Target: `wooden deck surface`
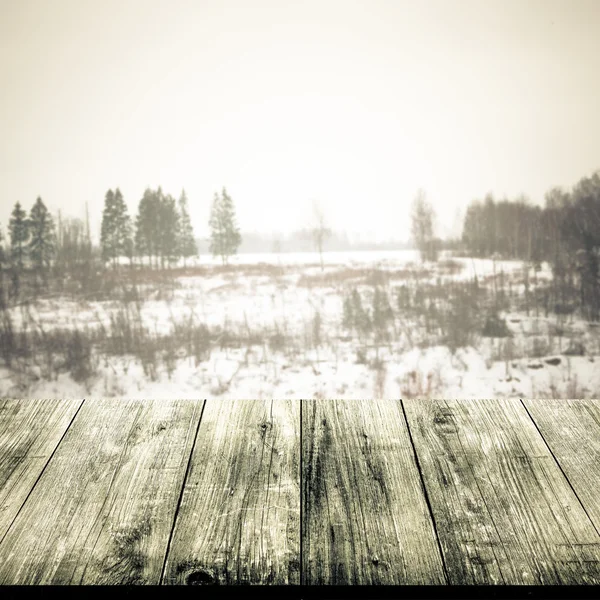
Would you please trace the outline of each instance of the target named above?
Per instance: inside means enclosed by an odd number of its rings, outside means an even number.
[[[498,584],[600,584],[600,401],[594,400],[303,400],[0,400],[0,584],[278,584],[301,585],[362,584]]]

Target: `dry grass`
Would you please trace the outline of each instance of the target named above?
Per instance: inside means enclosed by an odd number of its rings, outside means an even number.
[[[428,279],[437,271],[420,266],[420,267],[396,269],[364,268],[356,268],[346,267],[332,271],[322,273],[310,274],[302,274],[298,280],[297,285],[300,287],[338,287],[346,284],[371,286],[386,285],[391,281],[418,280]]]
[[[60,372],[68,372],[74,380],[85,383],[96,377],[100,358],[128,356],[130,361],[141,364],[146,375],[154,381],[164,371],[170,377],[175,371],[179,359],[192,358],[197,365],[210,359],[213,350],[262,348],[262,353],[283,353],[293,362],[300,356],[320,356],[333,355],[345,343],[353,344],[349,354],[373,372],[373,394],[384,395],[388,366],[380,356],[398,355],[416,347],[446,346],[452,351],[472,345],[489,361],[504,361],[508,364],[520,358],[538,359],[543,363],[544,357],[592,354],[600,342],[591,325],[582,340],[564,317],[552,314],[552,321],[540,314],[539,325],[532,315],[543,312],[539,294],[529,293],[530,319],[522,317],[524,293],[516,287],[522,272],[500,274],[463,282],[442,277],[455,275],[463,269],[463,263],[447,259],[436,264],[408,265],[400,269],[344,267],[306,273],[307,265],[276,266],[271,264],[200,266],[160,269],[124,266],[90,274],[93,292],[83,293],[76,283],[63,283],[62,290],[76,295],[82,309],[100,298],[111,313],[110,322],[93,328],[45,331],[37,322],[25,319],[17,332],[8,311],[0,311],[0,360],[13,371],[54,380]],[[290,330],[284,317],[274,316],[270,327],[245,321],[209,327],[194,316],[172,318],[167,333],[154,332],[140,316],[145,300],[174,298],[175,291],[185,286],[184,277],[209,278],[219,275],[221,285],[210,289],[208,294],[223,294],[225,302],[235,301],[244,294],[262,293],[262,284],[272,285],[283,274],[299,274],[298,287],[332,288],[324,292],[317,290],[307,300],[327,297],[327,303],[312,306],[312,316],[295,319]],[[424,375],[414,372],[398,383],[404,397],[430,396],[444,387],[435,374]],[[360,295],[365,319],[346,324],[341,313],[330,312],[336,296],[347,296],[350,290]],[[199,301],[194,288],[196,281],[187,282],[191,307]],[[219,383],[218,390],[224,393],[229,385]],[[380,307],[376,300],[376,290],[379,298],[387,300]],[[255,277],[249,284],[243,278]],[[27,306],[27,298],[19,303]]]

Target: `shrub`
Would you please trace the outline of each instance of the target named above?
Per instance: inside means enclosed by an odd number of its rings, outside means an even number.
[[[505,319],[501,318],[496,313],[492,313],[487,316],[481,333],[483,337],[493,337],[497,338],[512,337],[512,333],[508,327]]]
[[[314,346],[320,346],[322,339],[322,325],[321,316],[319,311],[315,311],[315,313],[312,322],[312,341]]]
[[[386,292],[377,287],[374,289],[372,313],[372,323],[376,333],[377,341],[387,339],[388,335],[388,324],[393,321],[394,315]]]
[[[448,311],[445,315],[444,322],[446,335],[444,341],[453,353],[459,348],[473,345],[475,336],[478,331],[480,322],[479,317],[479,305],[477,301],[477,295],[471,286],[460,286],[451,288],[449,302],[450,306]]]
[[[3,310],[0,319],[0,354],[6,365],[10,367],[13,359],[17,354],[17,341],[13,323],[10,315],[7,310]]]
[[[585,347],[583,343],[578,341],[571,341],[569,347],[565,350],[564,355],[569,356],[584,356],[586,351]]]
[[[269,337],[269,348],[273,351],[282,351],[286,346],[286,338],[284,334],[277,330],[274,334]]]
[[[74,380],[78,382],[86,381],[94,374],[96,370],[93,364],[93,345],[92,336],[88,333],[82,333],[78,329],[68,333],[65,342],[65,350],[64,363],[65,367],[71,374]]]

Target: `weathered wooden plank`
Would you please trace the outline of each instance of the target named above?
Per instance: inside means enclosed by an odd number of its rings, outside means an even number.
[[[106,584],[155,583],[159,582],[177,504],[200,418],[203,401],[187,400],[115,400],[86,401],[0,547],[0,584]]]
[[[404,405],[432,508],[451,584],[579,584],[600,583],[600,539],[591,522],[519,400],[477,400],[463,401],[405,400]]]
[[[299,584],[300,484],[299,459],[300,401],[276,400],[208,400],[205,409],[167,559],[164,584],[220,584],[224,583],[279,584]]]
[[[382,400],[372,401],[310,400],[303,402],[303,495],[302,541],[303,545],[303,579],[306,584],[442,584],[446,582],[440,553],[400,402],[396,400]]]
[[[600,458],[600,400],[528,400],[524,402],[526,407],[574,489],[598,531],[600,531]]]
[[[48,461],[84,400],[24,400],[0,400],[0,541],[3,538]]]

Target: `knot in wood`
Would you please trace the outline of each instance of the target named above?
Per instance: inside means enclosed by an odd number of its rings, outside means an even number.
[[[218,583],[215,579],[213,575],[207,571],[203,570],[197,570],[199,571],[194,571],[187,576],[186,581],[186,585],[213,585]]]

